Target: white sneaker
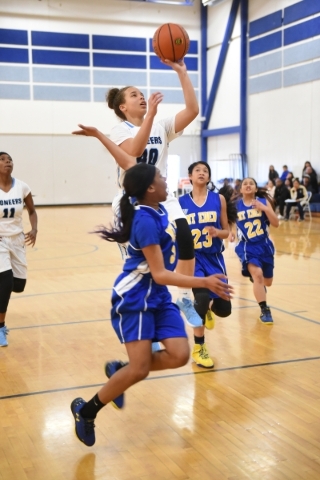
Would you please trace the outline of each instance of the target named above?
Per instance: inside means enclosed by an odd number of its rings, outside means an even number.
[[[284,218],[285,217],[279,214],[278,217],[279,220],[283,220]]]

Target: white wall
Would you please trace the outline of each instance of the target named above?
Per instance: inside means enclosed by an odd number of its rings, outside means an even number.
[[[111,202],[116,190],[114,179],[114,164],[108,153],[100,146],[96,140],[72,136],[71,132],[77,128],[77,124],[94,125],[107,135],[118,120],[105,103],[14,100],[0,100],[0,133],[1,150],[8,151],[15,160],[15,175],[28,183],[36,195],[35,200],[38,204],[90,203]],[[2,0],[0,4],[1,28],[108,35],[133,36],[151,38],[160,24],[178,20],[185,27],[192,39],[200,40],[200,21],[199,4],[196,2],[194,7],[182,7],[116,0],[25,0]],[[197,119],[187,128],[183,137],[174,141],[170,147],[170,153],[181,155],[183,165],[191,163],[199,154],[199,125]],[[177,104],[164,104],[159,107],[157,119],[177,113],[182,107]]]

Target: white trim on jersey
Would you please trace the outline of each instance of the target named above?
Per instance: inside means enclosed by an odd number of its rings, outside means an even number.
[[[23,232],[22,214],[24,205],[24,201],[31,191],[29,186],[25,183],[13,177],[11,189],[7,192],[0,189],[0,237],[17,235]]]

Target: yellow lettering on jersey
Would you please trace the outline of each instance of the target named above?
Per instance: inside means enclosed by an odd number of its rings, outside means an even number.
[[[216,222],[217,220],[217,212],[213,211],[208,211],[210,212],[199,212],[198,215],[198,223],[203,223]]]
[[[241,211],[237,213],[238,219],[239,221],[244,220],[245,220],[246,216],[245,218],[245,211]]]
[[[168,225],[165,231],[169,234],[173,242],[175,242],[176,237],[176,233],[174,228],[172,224],[170,223],[168,223]]]
[[[195,224],[195,213],[190,213],[192,214],[189,214],[185,217],[187,217],[187,221],[189,225]]]
[[[248,218],[252,218],[261,217],[262,215],[262,211],[260,211],[256,209],[250,209],[252,210],[247,210]]]

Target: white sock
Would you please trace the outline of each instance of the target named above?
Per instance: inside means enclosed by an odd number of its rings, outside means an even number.
[[[178,288],[179,296],[179,298],[188,298],[186,299],[192,300],[192,289]]]

